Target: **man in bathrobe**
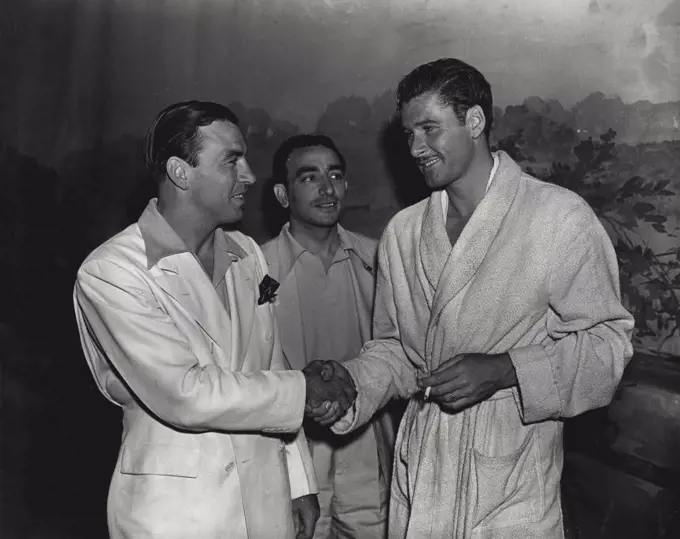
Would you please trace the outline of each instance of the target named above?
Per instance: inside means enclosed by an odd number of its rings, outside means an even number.
[[[371,334],[371,320],[374,293],[377,241],[345,229],[338,223],[347,191],[346,166],[344,157],[329,137],[316,134],[300,134],[287,139],[275,153],[273,161],[274,192],[279,203],[289,211],[289,219],[278,236],[262,246],[272,277],[281,283],[274,306],[280,330],[282,349],[292,368],[302,369],[315,358],[334,359],[341,362],[356,357]],[[385,410],[348,437],[334,435],[327,429],[312,425],[306,429],[318,482],[321,514],[316,528],[315,539],[347,538],[384,539],[386,530],[388,495],[387,483],[390,477],[396,429],[391,414]]]
[[[337,433],[348,433],[361,426],[394,397],[411,398],[398,432],[389,514],[389,538],[524,539],[563,538],[559,485],[563,465],[562,420],[609,403],[632,352],[633,317],[621,306],[617,262],[611,242],[590,207],[574,193],[526,175],[505,152],[490,153],[488,140],[492,119],[491,86],[476,69],[456,59],[442,59],[418,67],[400,82],[397,93],[398,106],[412,155],[433,192],[430,197],[398,213],[388,225],[380,241],[373,338],[354,361],[330,365],[339,379],[353,379],[359,394],[348,413],[321,414],[320,421],[340,420],[331,427]]]
[[[353,387],[319,383],[320,377],[286,369],[271,303],[275,289],[265,278],[267,271],[263,254],[251,238],[236,232],[224,232],[221,227],[241,219],[246,191],[255,181],[245,157],[247,148],[232,111],[215,103],[193,101],[171,105],[157,116],[146,137],[146,164],[158,181],[158,199],[152,199],[137,222],[104,243],[87,257],[78,272],[74,295],[75,310],[85,357],[102,394],[123,409],[123,441],[109,490],[108,521],[111,538],[242,539],[312,537],[318,513],[315,476],[301,425],[305,408],[318,409],[321,386],[346,410],[354,396]]]

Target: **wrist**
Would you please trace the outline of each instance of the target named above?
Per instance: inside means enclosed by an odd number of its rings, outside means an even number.
[[[507,389],[516,386],[518,382],[516,372],[509,354],[507,352],[496,356],[499,368],[499,383],[500,389]]]

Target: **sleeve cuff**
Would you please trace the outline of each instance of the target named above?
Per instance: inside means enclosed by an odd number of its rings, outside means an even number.
[[[307,457],[310,461],[309,471],[305,466],[302,455],[300,450],[299,443],[307,443],[304,437],[298,436],[295,441],[287,445],[286,452],[288,471],[290,486],[291,499],[295,499],[304,496],[312,494],[318,494],[319,490],[311,462],[311,458],[308,454]]]
[[[301,371],[279,371],[277,374],[280,378],[279,382],[285,386],[281,391],[285,393],[277,404],[275,410],[271,410],[274,416],[281,416],[281,427],[270,427],[262,430],[268,433],[290,433],[298,431],[301,428],[304,416],[304,410],[306,394],[306,387],[304,375]]]
[[[331,426],[331,431],[336,434],[341,435],[350,433],[356,426],[360,404],[362,398],[360,386],[357,383],[357,374],[351,361],[346,363],[344,363],[354,383],[357,390],[357,396],[354,402],[347,411],[336,423]]]
[[[544,347],[540,345],[534,345],[510,350],[509,354],[517,376],[521,404],[520,411],[524,423],[532,423],[559,416],[562,410],[562,403],[553,372],[552,363]]]

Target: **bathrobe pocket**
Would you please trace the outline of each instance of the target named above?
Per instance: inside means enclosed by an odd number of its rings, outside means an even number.
[[[494,436],[476,444],[472,456],[471,480],[477,497],[473,502],[474,511],[473,526],[477,528],[501,528],[539,521],[544,512],[543,479],[540,472],[538,431],[535,426],[526,426],[522,424],[512,406],[513,399],[501,398],[483,404],[489,409],[480,415],[480,421],[495,425]],[[487,430],[490,434],[493,430],[482,427],[482,431]]]

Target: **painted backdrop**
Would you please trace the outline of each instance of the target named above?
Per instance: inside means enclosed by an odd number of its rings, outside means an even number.
[[[272,153],[288,135],[317,129],[334,137],[349,161],[350,205],[343,219],[348,227],[378,236],[390,215],[424,195],[418,174],[410,164],[394,118],[394,90],[400,77],[419,64],[443,56],[456,56],[478,67],[491,81],[495,97],[493,141],[535,175],[578,191],[594,206],[617,245],[625,300],[637,319],[636,347],[678,355],[680,268],[678,230],[680,179],[680,0],[656,0],[290,0],[6,0],[0,22],[0,241],[3,308],[0,318],[3,453],[2,474],[3,501],[12,499],[17,511],[4,511],[3,526],[19,537],[89,537],[102,537],[103,505],[118,434],[99,426],[118,421],[118,415],[96,392],[79,349],[70,300],[76,267],[91,248],[135,220],[153,190],[141,161],[142,138],[155,113],[171,102],[194,98],[228,103],[240,117],[249,143],[249,159],[260,180],[250,199],[242,228],[261,241],[276,232],[267,181]]]

